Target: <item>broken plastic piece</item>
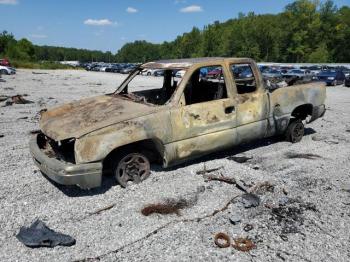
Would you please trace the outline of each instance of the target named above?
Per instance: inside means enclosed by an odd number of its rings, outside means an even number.
[[[76,241],[75,239],[68,235],[58,233],[54,231],[49,228],[40,220],[36,220],[30,227],[21,227],[20,231],[16,236],[17,239],[25,245],[32,248],[45,247],[54,247],[58,245],[65,246],[70,246],[75,245]]]

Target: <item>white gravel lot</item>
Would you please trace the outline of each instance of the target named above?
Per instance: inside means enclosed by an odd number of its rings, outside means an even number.
[[[70,101],[114,91],[125,75],[69,70],[62,71],[19,70],[16,76],[3,76],[4,81],[0,82],[0,95],[28,94],[26,98],[36,103],[3,107],[4,103],[0,103],[0,157],[0,261],[72,261],[81,260],[96,261],[222,261],[350,261],[350,177],[350,89],[342,86],[327,88],[326,116],[307,126],[307,133],[300,143],[292,144],[276,139],[268,139],[235,148],[231,151],[215,154],[169,170],[153,167],[151,177],[143,183],[124,189],[117,185],[111,177],[105,177],[102,188],[84,191],[74,187],[57,186],[49,182],[33,164],[28,148],[29,132],[38,128],[38,110]],[[21,226],[28,226],[37,218],[42,219],[51,229],[74,236],[77,245],[64,247],[29,249],[15,238]],[[240,200],[241,191],[233,185],[215,181],[207,182],[195,171],[202,170],[204,163],[207,168],[224,167],[216,172],[243,181],[248,188],[266,181],[274,186],[259,192],[261,203],[258,207],[245,209]],[[140,211],[146,204],[156,203],[168,198],[192,198],[196,193],[199,197],[195,205],[181,211],[181,215],[159,215],[143,216]],[[214,245],[214,235],[219,232],[225,232],[232,238],[248,236],[257,245],[251,252],[242,252],[232,248],[221,249]],[[288,158],[287,153],[311,153],[321,156],[314,159]],[[253,157],[249,161],[240,164],[226,158],[235,154]],[[115,203],[113,208],[97,214],[90,213]],[[228,208],[213,215],[214,211],[222,208],[237,195]],[[231,224],[230,218],[238,218],[242,221],[235,225]],[[248,232],[244,230],[245,224],[251,224],[254,228]],[[33,74],[33,71],[45,74]]]

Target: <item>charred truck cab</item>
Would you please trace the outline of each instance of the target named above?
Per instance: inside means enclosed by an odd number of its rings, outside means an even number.
[[[190,159],[196,158],[214,151],[221,150],[254,140],[279,134],[284,134],[287,140],[294,143],[302,139],[304,132],[304,124],[315,120],[325,114],[325,105],[326,89],[323,83],[312,83],[280,88],[272,91],[267,89],[255,62],[247,58],[199,58],[150,62],[142,65],[131,73],[114,93],[73,102],[52,109],[42,114],[40,122],[41,133],[31,137],[30,150],[36,164],[45,175],[60,184],[73,185],[86,189],[100,186],[103,170],[111,170],[119,184],[124,187],[131,181],[138,183],[150,176],[150,162],[158,162],[165,167],[178,164]],[[159,70],[158,77],[142,76],[142,70]]]

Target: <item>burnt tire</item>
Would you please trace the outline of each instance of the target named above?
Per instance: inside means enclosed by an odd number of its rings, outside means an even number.
[[[114,175],[117,182],[123,187],[127,187],[128,182],[131,181],[135,183],[139,183],[147,179],[150,175],[150,163],[149,159],[145,153],[140,150],[125,150],[124,152],[120,153],[115,157],[112,168],[113,175]]]
[[[304,125],[300,119],[296,119],[291,121],[287,128],[285,135],[286,140],[292,143],[296,143],[301,141],[303,136],[304,136]]]

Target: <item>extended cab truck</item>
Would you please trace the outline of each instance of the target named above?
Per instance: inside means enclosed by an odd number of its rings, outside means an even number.
[[[43,113],[40,122],[41,133],[34,136],[30,142],[30,149],[36,165],[50,178],[61,184],[70,185],[77,185],[85,189],[100,186],[103,170],[111,170],[120,184],[125,187],[129,181],[140,182],[150,175],[150,162],[159,161],[166,167],[213,152],[254,140],[281,134],[290,142],[298,142],[302,139],[304,132],[303,120],[310,122],[322,116],[325,112],[326,89],[323,83],[315,83],[286,87],[271,91],[267,89],[256,64],[252,59],[234,58],[201,58],[150,62],[142,65],[132,72],[114,93],[82,100],[66,104]],[[144,69],[165,69],[163,78],[151,78],[140,75]],[[218,68],[223,72],[215,78],[208,78],[202,74]],[[172,70],[186,70],[182,79],[173,76]],[[239,67],[252,73],[236,74],[242,71]]]

